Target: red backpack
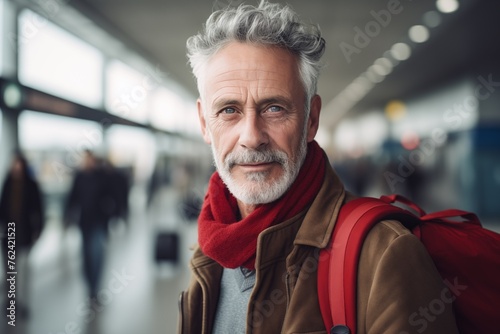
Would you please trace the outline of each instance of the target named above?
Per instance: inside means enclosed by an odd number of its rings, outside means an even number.
[[[359,256],[364,239],[371,228],[382,220],[399,220],[418,237],[427,249],[443,279],[452,282],[457,277],[468,287],[456,299],[453,304],[456,320],[460,333],[489,334],[498,332],[500,315],[500,234],[483,228],[475,214],[469,212],[453,209],[429,214],[407,199],[399,195],[383,196],[379,199],[371,198],[358,198],[347,203],[341,208],[330,245],[321,251],[318,269],[318,295],[322,316],[327,329],[331,328],[330,333],[356,334],[356,315],[357,267]],[[417,211],[418,215],[391,204],[398,201]],[[452,217],[462,217],[465,221],[453,221]]]

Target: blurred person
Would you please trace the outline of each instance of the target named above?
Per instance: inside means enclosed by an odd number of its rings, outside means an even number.
[[[28,316],[29,312],[28,303],[29,275],[28,256],[32,247],[40,235],[44,224],[44,213],[42,199],[38,184],[32,173],[25,157],[20,153],[16,153],[7,176],[3,185],[0,200],[0,224],[2,236],[3,269],[4,273],[17,272],[15,279],[15,298],[9,298],[7,293],[1,295],[8,298],[5,306],[9,308],[12,299],[16,302],[16,313],[22,316]],[[6,289],[9,290],[9,284]]]
[[[155,198],[162,188],[167,187],[171,185],[171,169],[170,162],[165,158],[161,156],[157,158],[153,172],[148,182],[147,189],[147,204],[149,208],[151,206]]]
[[[318,27],[303,23],[290,7],[263,1],[256,7],[244,5],[215,12],[208,18],[203,31],[187,40],[188,55],[198,86],[200,96],[197,103],[203,138],[211,146],[217,171],[212,175],[198,221],[198,246],[190,263],[192,275],[188,288],[180,295],[179,333],[326,333],[317,298],[317,265],[319,250],[328,246],[340,207],[355,196],[347,192],[332,168],[324,152],[314,140],[319,124],[321,99],[316,93],[316,84],[325,43]],[[414,332],[411,315],[440,296],[445,286],[427,251],[417,238],[397,221],[382,221],[369,232],[360,255],[357,290],[358,302],[357,313],[358,333],[393,333]],[[438,316],[427,322],[426,333],[458,333],[451,305],[446,303]]]
[[[89,293],[92,302],[96,303],[100,302],[97,297],[99,285],[99,281],[101,277],[104,264],[106,245],[108,237],[108,224],[114,213],[116,208],[116,204],[113,195],[113,187],[112,180],[97,157],[90,151],[85,151],[81,170],[76,172],[66,203],[65,212],[65,220],[66,226],[76,221],[81,231],[82,238],[83,270]]]
[[[130,186],[129,175],[124,171],[114,166],[108,159],[103,162],[103,169],[110,187],[109,192],[108,206],[107,210],[109,213],[111,218],[116,221],[119,220],[124,223],[128,223],[129,207],[128,199]]]

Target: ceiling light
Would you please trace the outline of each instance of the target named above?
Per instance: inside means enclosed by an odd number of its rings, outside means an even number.
[[[372,65],[365,74],[365,76],[370,82],[375,83],[379,83],[383,81],[385,77],[377,73],[373,70],[373,65]]]
[[[377,64],[372,64],[374,65],[370,66],[369,71],[371,71],[377,74],[378,75],[382,76],[386,76],[388,74],[384,66]]]
[[[421,25],[415,25],[409,29],[409,36],[412,41],[416,43],[422,43],[428,40],[429,36],[429,31],[425,26]]]
[[[389,59],[392,65],[392,67],[393,67],[399,64],[400,61],[395,58],[394,57],[391,51],[392,50],[387,50],[389,51],[384,52],[383,57]]]
[[[378,58],[374,63],[374,64],[379,72],[377,72],[381,75],[388,75],[392,70],[393,66],[390,60],[386,58]]]
[[[437,9],[443,13],[450,13],[456,11],[459,7],[459,2],[456,0],[437,0],[436,3],[436,5]]]
[[[425,13],[423,17],[423,21],[426,26],[430,28],[434,28],[438,26],[441,22],[441,17],[439,13],[435,11],[430,11],[426,13]]]
[[[405,43],[397,43],[395,44],[394,44],[390,51],[393,58],[399,61],[403,61],[409,58],[411,54],[411,50],[409,46]]]
[[[361,88],[365,93],[369,91],[369,90],[373,88],[373,83],[365,77],[363,76],[358,76],[352,83]]]
[[[365,91],[362,86],[359,85],[354,82],[353,82],[345,89],[351,94],[360,95],[365,93]]]
[[[364,96],[364,92],[363,92],[357,87],[352,84],[350,84],[345,90],[346,96],[349,100],[354,101],[358,101]]]
[[[23,100],[23,93],[21,88],[18,84],[14,83],[7,83],[3,88],[2,96],[4,104],[9,108],[15,109],[19,108],[22,104]]]

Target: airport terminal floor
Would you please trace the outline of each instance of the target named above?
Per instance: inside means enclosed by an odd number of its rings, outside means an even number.
[[[88,298],[81,268],[81,243],[79,229],[73,228],[64,231],[55,224],[49,224],[30,254],[30,277],[29,316],[25,318],[17,315],[15,328],[2,321],[0,329],[0,333],[41,334],[104,334],[175,333],[178,313],[178,297],[181,290],[185,288],[189,277],[187,266],[189,252],[181,252],[177,265],[167,262],[155,263],[153,246],[157,230],[174,230],[181,232],[180,247],[187,248],[196,242],[196,224],[185,223],[179,224],[182,219],[176,215],[176,207],[160,206],[154,204],[146,211],[138,206],[131,208],[128,226],[118,225],[110,230],[105,267],[98,296],[102,300],[100,304],[91,303]],[[175,203],[168,197],[175,196],[172,192],[164,191],[162,203]]]
[[[127,223],[121,222],[110,228],[104,271],[98,295],[100,304],[92,303],[89,299],[82,273],[81,239],[79,230],[74,226],[64,230],[55,222],[49,222],[42,235],[31,251],[29,258],[29,313],[27,317],[17,314],[14,328],[3,321],[0,326],[0,333],[14,334],[99,334],[176,333],[179,293],[187,286],[189,278],[188,262],[191,255],[190,249],[197,241],[197,224],[193,221],[186,221],[179,213],[175,191],[166,187],[159,191],[151,205],[146,208],[143,200],[132,194],[133,199],[130,216]],[[168,261],[160,262],[155,260],[154,252],[155,238],[160,231],[173,231],[179,234],[179,259],[177,264]],[[485,226],[500,233],[500,225],[484,221]]]

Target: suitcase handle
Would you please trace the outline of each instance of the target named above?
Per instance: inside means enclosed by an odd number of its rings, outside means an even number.
[[[397,194],[392,194],[390,195],[385,195],[380,197],[381,200],[389,204],[391,204],[397,202],[404,204],[418,213],[419,217],[426,216],[427,214],[425,211],[416,204],[407,198],[401,195]]]

